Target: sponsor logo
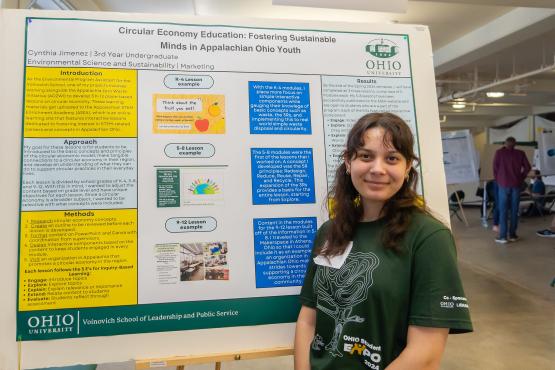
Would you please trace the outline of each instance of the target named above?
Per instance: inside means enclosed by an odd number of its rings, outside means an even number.
[[[440,307],[443,308],[468,308],[467,298],[466,297],[454,296],[443,296],[443,300],[441,301],[440,302]]]
[[[455,302],[446,302],[442,301],[441,303],[440,301],[440,307],[445,308],[453,308],[455,304],[453,303]]]

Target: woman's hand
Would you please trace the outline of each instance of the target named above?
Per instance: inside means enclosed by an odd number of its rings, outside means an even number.
[[[312,308],[303,305],[301,308],[296,325],[294,349],[294,370],[310,370],[310,363],[309,358],[310,350],[310,346],[314,336],[316,320],[316,310]]]
[[[444,351],[449,330],[448,328],[438,328],[415,326],[411,325],[408,329],[407,340],[407,346],[402,352],[385,370],[435,370],[439,369],[442,355]]]

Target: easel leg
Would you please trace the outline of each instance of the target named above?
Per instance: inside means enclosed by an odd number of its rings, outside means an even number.
[[[457,192],[455,190],[455,194],[459,207],[459,208],[463,217],[465,225],[468,227],[469,225],[465,215],[464,211],[462,207],[462,203],[459,197]]]
[[[488,228],[488,218],[487,205],[488,197],[486,189],[487,189],[487,181],[484,181],[483,190],[484,188],[482,211],[482,226],[486,228]]]

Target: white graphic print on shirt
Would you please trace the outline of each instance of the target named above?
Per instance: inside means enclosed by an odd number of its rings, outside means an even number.
[[[344,356],[338,348],[339,340],[340,339],[345,325],[350,322],[360,323],[365,321],[365,318],[355,315],[351,316],[352,308],[367,299],[369,289],[373,283],[372,274],[379,264],[379,259],[373,252],[352,252],[345,263],[338,269],[319,266],[316,272],[314,280],[314,287],[317,294],[317,308],[335,320],[335,328],[331,340],[325,347],[335,358]]]

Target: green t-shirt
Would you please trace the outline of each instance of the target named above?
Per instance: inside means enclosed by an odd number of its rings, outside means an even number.
[[[312,370],[372,369],[382,370],[398,356],[406,346],[408,325],[449,328],[451,334],[473,331],[466,300],[457,267],[455,244],[450,231],[441,223],[427,215],[415,213],[402,245],[404,251],[400,254],[382,246],[381,236],[385,223],[383,219],[371,222],[360,222],[356,229],[351,250],[342,266],[338,269],[317,264],[310,260],[300,298],[302,304],[316,309],[316,331],[311,346],[310,360]],[[329,220],[318,231],[314,245],[318,246],[325,242],[325,233]]]

